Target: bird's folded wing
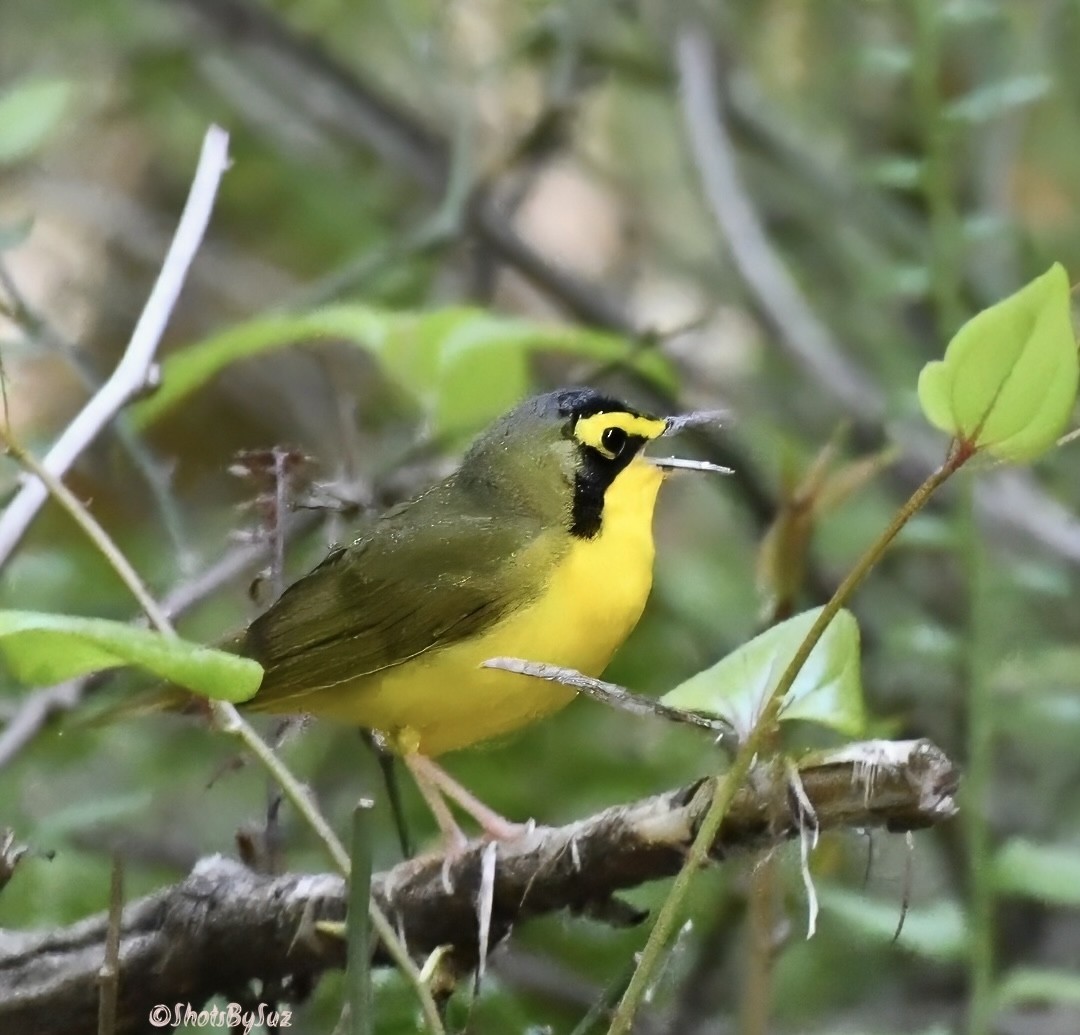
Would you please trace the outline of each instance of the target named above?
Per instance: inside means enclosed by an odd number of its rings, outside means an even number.
[[[548,539],[556,551],[556,537],[543,533],[538,524],[522,517],[455,516],[423,522],[385,522],[353,545],[335,550],[313,571],[289,587],[267,612],[252,623],[238,651],[262,663],[267,673],[251,707],[279,706],[294,697],[299,711],[307,694],[352,681],[403,663],[425,652],[478,635],[504,616],[539,596],[548,565],[543,563]]]

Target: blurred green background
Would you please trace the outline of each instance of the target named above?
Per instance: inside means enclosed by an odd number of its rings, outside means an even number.
[[[655,589],[643,621],[608,673],[636,691],[662,692],[748,639],[775,611],[760,548],[770,524],[821,449],[845,425],[838,466],[893,444],[897,459],[818,522],[795,607],[819,604],[946,447],[918,417],[915,378],[965,319],[1058,261],[1080,271],[1080,6],[1072,2],[764,0],[754,3],[258,0],[44,0],[0,12],[0,334],[10,417],[23,442],[42,454],[121,354],[168,244],[209,121],[229,129],[233,162],[161,353],[218,356],[232,343],[252,354],[215,371],[195,369],[196,389],[163,413],[152,398],[118,433],[103,435],[68,479],[162,598],[260,538],[257,487],[228,473],[237,451],[287,445],[311,457],[298,490],[380,506],[419,490],[450,467],[471,433],[522,394],[570,382],[594,383],[650,409],[726,408],[728,426],[683,448],[738,468],[729,480],[678,479],[661,497]],[[880,735],[931,738],[970,772],[962,818],[913,841],[875,834],[868,881],[866,839],[831,835],[813,862],[824,913],[810,943],[796,846],[780,851],[772,1030],[785,1032],[1080,1031],[1080,633],[1077,457],[1067,447],[1028,472],[980,471],[975,519],[963,484],[918,518],[857,598],[869,707]],[[0,897],[0,927],[66,924],[107,905],[110,852],[122,848],[131,897],[180,877],[201,854],[233,850],[236,830],[262,824],[268,787],[252,765],[219,775],[233,748],[197,725],[167,717],[87,732],[51,723],[0,766],[0,824],[52,859],[28,857]],[[579,703],[511,740],[451,757],[448,768],[501,812],[555,823],[687,781],[718,766],[718,753],[697,733]],[[472,1031],[571,1031],[646,935],[559,916],[524,926],[501,952],[473,1012]],[[747,897],[755,863],[740,861],[701,876],[687,924],[648,1003],[642,1030],[700,1034],[749,1028]],[[46,508],[0,576],[0,606],[126,618],[134,607],[115,577],[55,507]],[[380,798],[378,868],[400,857],[375,764],[355,732],[315,723],[285,744],[284,758],[311,785],[339,831],[360,794]],[[180,625],[190,637],[213,639],[254,615],[250,568],[201,600]],[[288,573],[298,575],[361,520],[354,511],[306,510],[289,548]],[[376,987],[380,1033],[417,1031],[415,1000],[389,971]],[[283,863],[293,870],[327,865],[291,813],[282,819]],[[331,975],[298,1015],[305,1031],[331,1030],[340,983]],[[18,716],[29,689],[0,683],[0,721]],[[428,839],[432,822],[406,787],[412,829]],[[891,943],[911,866],[911,908],[899,943]],[[18,469],[3,464],[0,491],[15,492]],[[663,886],[638,889],[634,902],[657,904]]]

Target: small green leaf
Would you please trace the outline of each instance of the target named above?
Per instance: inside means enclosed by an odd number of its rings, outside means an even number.
[[[1000,850],[994,860],[993,875],[995,886],[1000,893],[1016,895],[1054,904],[1068,906],[1080,906],[1080,847],[1074,847],[1040,844],[1020,838],[1015,838],[1008,841]]]
[[[1015,968],[1007,973],[1002,980],[996,994],[997,1009],[1006,1010],[1021,1006],[1049,1004],[1080,1005],[1080,972],[1031,968]]]
[[[963,959],[967,952],[969,935],[963,912],[955,902],[938,901],[927,905],[910,908],[904,918],[903,927],[895,944],[922,957],[943,962],[953,962]],[[855,934],[870,942],[885,946],[893,943],[900,921],[902,908],[899,896],[890,901],[876,900],[847,889],[827,887],[819,890],[819,902],[823,914],[830,914],[843,923]]]
[[[131,665],[146,669],[159,677],[207,697],[235,702],[246,701],[257,692],[264,671],[256,661],[116,621],[25,611],[0,611],[0,650],[13,674],[25,684],[47,685],[108,668]]]
[[[1051,447],[1065,428],[1076,398],[1080,368],[1072,325],[1068,276],[1062,266],[1058,264],[1008,298],[971,318],[952,338],[943,360],[927,363],[920,376],[917,390],[924,414],[931,423],[974,448],[984,449],[1001,459],[1015,462],[1033,459]]]
[[[763,632],[713,666],[693,676],[661,698],[665,705],[728,719],[742,740],[752,731],[775,685],[821,612],[820,608],[802,613]],[[865,729],[865,712],[860,674],[859,628],[851,612],[843,610],[836,615],[809,656],[784,701],[780,720],[803,720],[826,726],[855,737]]]
[[[71,86],[67,81],[46,79],[21,83],[0,96],[0,165],[14,163],[33,154],[59,122],[70,98]]]

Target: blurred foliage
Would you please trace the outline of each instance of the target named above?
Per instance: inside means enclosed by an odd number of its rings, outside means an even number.
[[[660,502],[656,585],[644,620],[607,675],[637,690],[666,692],[760,632],[775,604],[757,582],[774,517],[845,418],[855,422],[843,464],[894,444],[901,459],[814,520],[805,580],[782,588],[799,610],[820,603],[946,445],[918,421],[917,374],[967,319],[1057,262],[1080,271],[1080,7],[1060,0],[824,0],[701,5],[696,30],[713,44],[723,116],[747,195],[774,248],[853,369],[874,387],[857,409],[844,402],[735,260],[747,243],[719,232],[693,161],[674,38],[693,5],[605,0],[344,3],[340,0],[48,0],[5,8],[0,48],[0,338],[10,414],[23,441],[41,453],[119,356],[165,250],[208,121],[230,129],[234,164],[166,339],[166,387],[85,456],[70,480],[160,596],[192,579],[260,527],[249,488],[227,473],[237,451],[284,444],[312,457],[321,494],[380,507],[424,487],[452,463],[465,435],[520,393],[575,380],[598,384],[652,408],[726,407],[735,419],[700,451],[730,450],[735,479],[675,481]],[[748,995],[771,995],[776,1031],[916,1032],[959,1029],[963,1016],[1030,1033],[1077,1030],[1080,692],[1076,456],[1066,448],[1039,463],[1036,482],[986,481],[975,568],[968,505],[954,492],[914,523],[851,605],[863,632],[863,683],[872,724],[897,736],[929,736],[972,772],[962,822],[915,837],[912,856],[899,839],[877,834],[865,887],[867,845],[854,835],[826,837],[813,862],[823,910],[815,940],[799,941],[806,907],[794,847],[780,854],[780,899],[795,933],[780,944],[770,991],[745,983],[747,892],[753,861],[701,876],[687,924],[649,1001],[648,1019],[679,1034],[729,1029]],[[232,850],[237,829],[263,822],[265,778],[197,724],[164,718],[87,732],[52,723],[0,770],[0,821],[35,848],[0,896],[0,926],[65,924],[107,906],[111,849],[124,847],[129,896],[177,878],[201,853]],[[451,758],[451,771],[503,813],[555,822],[676,784],[716,768],[717,752],[697,734],[579,703],[512,740]],[[643,931],[613,931],[582,919],[550,918],[519,930],[473,1006],[473,1031],[570,1031],[641,946]],[[131,600],[61,513],[48,508],[2,573],[0,607],[126,619]],[[353,732],[317,723],[282,748],[342,832],[358,795],[383,797],[377,767]],[[203,602],[180,626],[189,639],[215,640],[254,613],[243,577]],[[359,521],[348,508],[296,536],[287,566],[298,575]],[[394,973],[376,979],[380,1033],[416,1031],[416,1001]],[[487,227],[476,189],[545,261],[527,270]],[[301,1009],[304,1030],[331,1030],[342,990],[333,975]],[[326,866],[308,834],[287,814],[282,829],[289,869]],[[585,303],[550,289],[550,269],[571,269],[587,286]],[[375,866],[397,860],[393,825],[379,806]],[[28,690],[5,678],[0,715],[16,716]],[[410,824],[428,837],[432,826],[412,788],[405,788]],[[893,939],[910,870],[910,908],[901,939]],[[653,908],[665,889],[646,886],[629,897]],[[5,463],[0,491],[14,492],[18,473]]]

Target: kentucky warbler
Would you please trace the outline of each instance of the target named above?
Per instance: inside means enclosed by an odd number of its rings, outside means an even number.
[[[308,713],[375,730],[409,762],[431,803],[431,782],[472,812],[491,833],[506,833],[498,819],[421,756],[434,756],[506,733],[560,709],[576,696],[573,688],[481,665],[495,656],[525,658],[599,675],[638,621],[651,588],[654,553],[652,517],[665,466],[680,466],[677,460],[648,460],[641,455],[646,443],[692,422],[694,417],[655,418],[588,388],[569,388],[530,398],[479,435],[452,476],[382,516],[354,543],[333,550],[314,570],[294,583],[227,648],[257,660],[266,669],[261,688],[245,708],[266,712]],[[434,805],[441,826],[448,813]],[[713,467],[684,460],[683,467]]]

